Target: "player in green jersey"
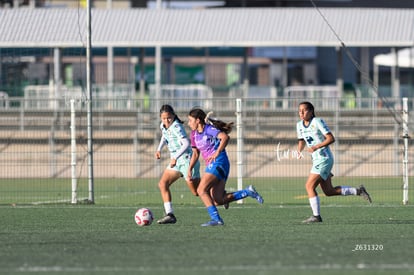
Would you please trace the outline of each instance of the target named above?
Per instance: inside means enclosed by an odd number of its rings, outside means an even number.
[[[358,188],[347,186],[339,186],[333,187],[331,179],[333,175],[331,171],[334,163],[334,159],[331,151],[329,145],[335,142],[335,138],[324,120],[315,116],[314,106],[309,102],[303,102],[299,104],[299,114],[300,120],[296,125],[298,141],[298,151],[300,156],[303,149],[307,146],[309,151],[312,155],[312,168],[305,185],[313,215],[302,222],[308,223],[323,222],[320,213],[320,204],[318,195],[316,191],[318,184],[326,196],[347,195],[359,195],[366,199],[371,203],[371,199],[364,186],[362,185]]]
[[[182,122],[175,113],[173,108],[169,105],[163,105],[160,110],[160,116],[161,122],[160,127],[162,135],[159,145],[155,154],[156,159],[161,159],[161,151],[164,146],[167,145],[170,155],[170,162],[166,168],[158,184],[164,204],[165,216],[156,222],[160,224],[171,224],[176,223],[176,218],[174,214],[174,210],[172,204],[172,198],[170,190],[170,186],[181,177],[184,177],[189,188],[193,195],[197,196],[197,188],[200,181],[200,164],[198,161],[192,166],[190,166],[190,161],[192,154],[192,149]]]

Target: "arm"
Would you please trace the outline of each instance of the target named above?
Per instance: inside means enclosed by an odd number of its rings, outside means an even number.
[[[200,151],[195,147],[192,147],[192,156],[190,160],[190,163],[188,173],[188,178],[191,179],[192,177],[192,170],[194,167],[199,158]]]
[[[297,150],[299,153],[302,152],[306,145],[306,144],[305,140],[301,139],[298,139],[298,143]]]
[[[332,133],[327,133],[327,134],[323,136],[325,136],[325,140],[322,142],[313,146],[310,148],[309,149],[310,152],[313,152],[323,147],[325,147],[335,142],[335,139]]]
[[[302,152],[306,145],[306,143],[304,139],[298,139],[297,152],[298,152],[297,157],[297,159],[303,158],[301,157],[303,156],[301,152]]]
[[[186,151],[190,144],[189,140],[186,138],[182,138],[180,141],[181,145],[180,149],[174,154],[173,159],[177,159]]]
[[[209,161],[215,161],[215,160],[219,155],[221,152],[225,150],[225,148],[227,145],[230,138],[229,135],[224,132],[219,132],[217,136],[218,139],[220,139],[220,143],[219,146],[215,152],[209,159]]]
[[[187,149],[190,144],[189,140],[186,138],[182,138],[180,141],[181,145],[180,149],[172,156],[170,163],[170,167],[174,167],[176,165],[176,161]]]
[[[165,136],[162,136],[159,144],[157,148],[157,150],[155,154],[155,157],[158,159],[162,158],[161,157],[161,151],[163,147],[166,143],[166,141],[164,137]]]

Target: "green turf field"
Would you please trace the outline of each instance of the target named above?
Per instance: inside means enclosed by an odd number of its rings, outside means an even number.
[[[321,197],[321,210],[324,222],[320,224],[301,224],[302,220],[311,214],[304,191],[303,182],[295,180],[269,180],[256,180],[255,184],[266,200],[263,206],[248,198],[244,204],[232,204],[228,210],[219,209],[226,225],[219,227],[204,228],[199,225],[208,220],[208,216],[199,199],[191,197],[182,181],[174,185],[175,210],[178,221],[175,225],[153,225],[141,228],[134,224],[133,217],[136,208],[145,206],[151,208],[157,219],[163,215],[162,204],[154,182],[118,181],[111,185],[108,181],[97,182],[96,201],[94,205],[60,203],[47,201],[50,197],[41,197],[40,193],[33,196],[25,193],[26,197],[11,203],[3,198],[0,208],[0,274],[227,274],[406,274],[414,272],[414,207],[401,205],[402,193],[400,186],[388,179],[365,180],[366,187],[370,191],[374,201],[372,205],[358,197]],[[6,188],[4,183],[2,190],[17,188],[11,184]],[[234,182],[229,182],[229,189],[234,188]]]
[[[39,179],[0,179],[0,205],[37,205],[71,203],[71,179],[37,178]],[[138,204],[156,204],[160,202],[160,195],[157,185],[158,179],[117,179],[111,178],[101,179],[94,180],[94,195],[96,204],[108,206],[134,206]],[[244,186],[251,184],[255,185],[265,198],[267,203],[276,204],[308,204],[304,185],[306,178],[246,178],[242,181]],[[363,183],[375,199],[376,204],[386,204],[399,205],[402,201],[402,177],[362,178],[333,177],[333,185],[343,185],[358,186]],[[171,186],[175,202],[179,204],[186,204],[200,205],[200,200],[192,196],[182,179]],[[78,179],[78,197],[80,202],[88,198],[88,184],[87,179]],[[355,197],[342,197],[333,199],[321,200],[329,203],[355,203]],[[237,180],[231,177],[226,186],[227,191],[237,191]],[[410,198],[414,195],[413,188],[410,188]],[[414,176],[409,181],[414,183]]]

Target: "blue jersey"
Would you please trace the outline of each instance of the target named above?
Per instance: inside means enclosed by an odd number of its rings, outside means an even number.
[[[208,158],[212,156],[216,151],[220,144],[220,141],[217,136],[222,131],[207,123],[204,127],[202,134],[195,130],[192,131],[190,137],[192,147],[196,147],[201,153],[204,160],[208,163]],[[222,153],[226,151],[224,149]]]
[[[215,175],[218,179],[226,181],[228,177],[230,169],[230,163],[226,152],[224,149],[217,157],[214,162],[208,160],[217,150],[221,142],[218,136],[221,131],[210,124],[205,124],[202,134],[195,130],[192,131],[190,137],[191,142],[191,146],[197,148],[200,152],[207,165],[206,166],[205,172]]]
[[[310,122],[308,126],[304,125],[303,121],[299,121],[297,124],[297,135],[298,139],[303,139],[308,147],[311,147],[315,145],[319,144],[325,140],[325,135],[331,132],[324,120],[320,118],[314,117]],[[333,158],[331,151],[328,145],[320,148],[312,153],[312,160],[314,161],[320,159]]]

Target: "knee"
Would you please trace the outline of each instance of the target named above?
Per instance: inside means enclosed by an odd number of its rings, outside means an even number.
[[[167,190],[169,185],[168,182],[163,181],[159,181],[158,186],[159,189],[162,190]]]
[[[194,195],[199,196],[200,196],[207,193],[207,189],[206,191],[205,188],[203,186],[199,185],[197,188],[195,193],[197,193]]]
[[[341,189],[337,187],[333,188],[334,187],[324,190],[324,194],[327,196],[336,196],[341,194],[340,190]]]
[[[314,186],[310,184],[306,184],[305,187],[305,188],[308,192],[310,191],[312,191],[310,192],[315,191],[315,187]]]

